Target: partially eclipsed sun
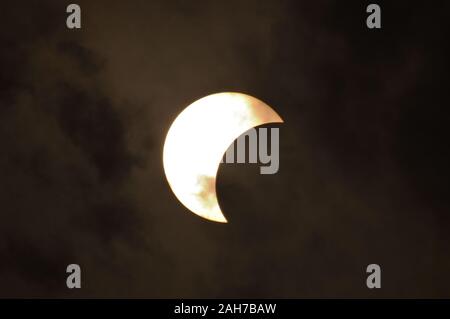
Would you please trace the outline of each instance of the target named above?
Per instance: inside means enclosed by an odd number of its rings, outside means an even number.
[[[268,123],[279,123],[283,122],[280,116],[269,106],[263,102],[251,96],[239,93],[224,92],[207,96],[192,103],[179,114],[172,124],[166,136],[163,153],[163,165],[168,182],[172,190],[181,203],[194,213],[208,220],[224,223],[228,222],[220,209],[216,193],[216,176],[222,157],[234,140],[251,128]]]

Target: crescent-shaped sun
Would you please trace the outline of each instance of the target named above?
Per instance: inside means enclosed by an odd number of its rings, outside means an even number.
[[[169,128],[164,145],[163,158],[164,170],[170,187],[180,202],[195,214],[212,221],[226,223],[227,221],[220,208],[216,193],[216,175],[222,158],[229,146],[241,135],[250,129],[263,124],[284,122],[280,116],[269,106],[263,102],[251,96],[241,93],[225,92],[210,95],[193,102],[180,113]]]

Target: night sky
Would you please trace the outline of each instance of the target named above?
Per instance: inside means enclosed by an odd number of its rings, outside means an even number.
[[[353,297],[450,297],[450,180],[449,53],[448,1],[337,1],[325,0],[205,1],[27,1],[17,0],[0,3],[0,297],[164,297],[181,298],[250,297],[254,298]],[[162,148],[168,127],[182,109],[202,96],[225,91],[237,91],[255,96],[273,107],[286,123],[266,126],[280,127],[280,171],[274,175],[260,175],[258,164],[221,164],[217,182],[219,202],[230,224],[209,222],[189,212],[175,197],[165,179],[162,163]],[[77,2],[82,8],[82,30],[66,29],[66,5]],[[382,30],[371,30],[366,27],[366,5],[375,2],[382,8]],[[69,290],[66,286],[66,265],[75,263],[82,267],[82,289]],[[382,270],[382,288],[371,290],[366,287],[366,265],[378,263]]]

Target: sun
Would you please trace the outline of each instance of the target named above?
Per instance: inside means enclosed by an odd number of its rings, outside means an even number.
[[[194,102],[183,110],[173,122],[166,136],[163,153],[163,163],[166,176],[172,190],[180,202],[197,215],[212,221],[226,223],[227,221],[220,208],[216,194],[216,175],[222,158],[226,150],[235,139],[251,128],[268,123],[284,122],[281,118],[273,109],[263,102],[251,96],[242,93],[227,92],[209,95]]]

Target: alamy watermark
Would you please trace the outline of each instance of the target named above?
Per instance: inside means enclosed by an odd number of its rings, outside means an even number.
[[[259,163],[264,165],[260,167],[260,174],[274,174],[278,172],[279,168],[279,128],[270,128],[270,153],[269,150],[268,128],[252,128],[242,135],[229,147],[220,163]]]

